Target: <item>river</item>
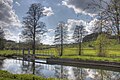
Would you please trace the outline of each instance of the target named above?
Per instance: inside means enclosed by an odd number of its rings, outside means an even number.
[[[120,72],[107,70],[99,69],[83,68],[85,67],[80,68],[80,67],[67,66],[61,65],[55,65],[45,64],[39,63],[35,63],[35,75],[41,76],[46,78],[50,77],[54,78],[58,78],[62,79],[64,78],[70,80],[120,80]],[[1,60],[0,63],[0,69],[2,70],[6,70],[11,73],[16,74],[32,74],[33,71],[32,62],[25,61],[23,62],[22,60],[10,59],[3,59],[5,60]],[[40,62],[47,62],[44,60],[37,60]]]

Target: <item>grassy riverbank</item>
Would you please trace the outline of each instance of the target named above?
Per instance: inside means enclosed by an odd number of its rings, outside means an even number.
[[[86,60],[101,61],[105,61],[116,62],[120,62],[120,50],[118,50],[112,49],[107,51],[106,56],[107,57],[98,57],[97,54],[96,50],[92,49],[88,48],[90,49],[84,49],[82,55],[78,55],[77,50],[76,48],[66,48],[65,47],[63,56],[60,57],[60,55],[59,57],[57,52],[53,47],[52,49],[46,50],[36,50],[36,54],[44,54],[42,53],[47,54],[51,54],[55,56],[53,57],[62,58],[68,58],[73,59]],[[0,56],[9,57],[17,55],[20,56],[22,55],[22,49],[21,51],[17,50],[0,50]],[[39,56],[39,58],[49,58],[49,56]],[[29,52],[25,51],[26,54]],[[32,54],[32,51],[31,52]]]
[[[22,50],[18,51],[20,50],[0,50],[0,56],[7,56],[18,55],[22,55]],[[106,57],[120,57],[120,49],[119,48],[117,49],[110,49],[106,50]],[[83,48],[82,52],[82,56],[97,56],[97,50],[90,48]],[[58,56],[58,53],[56,49],[54,48],[50,48],[52,49],[42,50],[36,50],[36,54],[51,54],[55,56]],[[78,55],[78,52],[77,48],[64,48],[64,51],[63,56],[76,55]],[[26,49],[25,51],[26,55],[28,52]],[[32,55],[32,50],[30,51],[31,53]]]
[[[106,56],[104,57],[98,57],[98,50],[95,48],[89,47],[90,43],[87,43],[87,42],[82,45],[83,46],[82,53],[81,55],[78,55],[78,50],[76,46],[77,45],[74,45],[64,46],[63,56],[60,57],[58,53],[59,53],[57,49],[53,48],[51,48],[40,50],[36,50],[36,54],[47,54],[51,55],[51,53],[54,57],[61,58],[67,58],[74,59],[87,60],[102,61],[107,61],[116,62],[120,62],[120,44],[115,43],[115,41],[112,41],[114,42],[110,45],[108,47],[106,51]],[[0,50],[0,56],[8,57],[15,56],[15,55],[22,56],[22,50]],[[49,58],[49,56],[39,56],[39,58]],[[28,54],[28,50],[25,50],[24,53],[27,54]],[[30,50],[31,55],[32,54],[32,50]],[[94,42],[91,42],[91,44],[94,44]]]
[[[49,78],[45,78],[37,76],[30,74],[12,74],[6,71],[4,71],[0,70],[0,80],[60,80],[61,79]],[[33,79],[33,78],[34,78],[35,79]]]
[[[120,58],[116,58],[104,57],[99,57],[85,56],[62,56],[58,58],[69,59],[81,60],[88,61],[100,61],[113,62],[120,62]]]

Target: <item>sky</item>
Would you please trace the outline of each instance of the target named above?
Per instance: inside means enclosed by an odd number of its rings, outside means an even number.
[[[47,35],[43,38],[42,43],[47,44],[53,44],[54,38],[54,33],[55,29],[60,21],[64,21],[68,27],[68,32],[70,37],[69,37],[70,40],[68,41],[73,42],[72,38],[71,40],[70,38],[72,37],[75,26],[78,25],[83,24],[86,28],[86,29],[90,34],[91,30],[91,29],[94,25],[95,21],[97,21],[96,17],[96,13],[92,11],[94,10],[84,9],[86,8],[88,3],[91,3],[91,0],[0,0],[0,25],[4,30],[6,35],[5,38],[9,40],[13,40],[18,42],[19,40],[19,36],[21,33],[22,29],[22,25],[23,17],[25,17],[27,12],[29,8],[32,3],[41,3],[44,7],[45,10],[43,11],[47,16],[44,17],[40,19],[40,20],[46,24],[48,31],[45,35]]]

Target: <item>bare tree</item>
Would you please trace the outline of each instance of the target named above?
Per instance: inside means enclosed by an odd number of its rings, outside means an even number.
[[[79,44],[79,49],[78,49],[79,51],[79,55],[83,54],[82,53],[82,42],[83,38],[87,33],[86,29],[85,31],[85,26],[81,25],[79,27],[78,24],[75,28],[73,36],[73,38],[75,41],[75,42]]]
[[[60,22],[56,28],[55,32],[55,36],[54,43],[55,43],[58,50],[60,56],[64,55],[63,54],[63,45],[67,40],[67,36],[68,38],[67,33],[67,27],[64,22]]]
[[[41,37],[46,31],[46,28],[45,23],[41,22],[40,19],[41,17],[45,16],[43,13],[44,8],[43,7],[40,3],[36,3],[32,4],[29,8],[28,13],[27,11],[27,15],[28,16],[24,17],[23,25],[24,24],[23,28],[23,32],[22,33],[24,38],[27,40],[27,39],[32,40],[32,44],[33,54],[33,59],[34,57],[33,62],[35,58],[35,49],[36,39]]]
[[[0,38],[4,38],[4,32],[2,28],[0,26]]]
[[[96,12],[97,11],[99,17],[99,13],[101,17],[102,15],[102,25],[104,25],[104,29],[106,29],[108,31],[112,31],[112,34],[116,35],[119,43],[120,43],[120,0],[107,0],[109,1],[105,0],[95,0],[97,1],[93,0],[92,0],[93,2],[94,3],[90,3],[88,6],[90,7],[88,8],[93,10],[93,8]]]
[[[0,49],[3,49],[4,47],[4,35],[5,37],[3,29],[0,27]]]
[[[111,0],[109,4],[107,9],[104,11],[105,15],[105,19],[107,23],[108,21],[110,24],[110,21],[112,25],[109,27],[113,30],[111,31],[115,31],[114,32],[117,36],[119,44],[120,44],[120,0]],[[107,25],[107,27],[108,27],[108,26]]]

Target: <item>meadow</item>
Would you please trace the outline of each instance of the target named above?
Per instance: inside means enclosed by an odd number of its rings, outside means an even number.
[[[78,55],[78,49],[76,48],[64,48],[63,55],[64,56],[59,56],[58,52],[59,54],[58,50],[57,50],[54,48],[49,48],[51,49],[40,50],[36,50],[36,54],[44,54],[53,55],[56,59],[56,57],[59,58],[70,58],[75,59],[90,60],[105,61],[115,61],[119,62],[120,60],[120,49],[115,49],[117,48],[113,49],[114,48],[110,49],[107,49],[106,52],[106,56],[104,57],[98,57],[97,54],[97,50],[96,49],[88,48],[83,48],[82,50],[82,54],[80,55]],[[9,57],[17,55],[18,56],[22,56],[22,52],[24,52],[21,50],[0,50],[0,56]],[[39,56],[39,58],[48,58],[48,55],[47,57],[45,56]],[[24,51],[26,55],[27,53],[28,55],[28,50],[27,50]],[[32,50],[30,50],[31,55],[32,54]]]

